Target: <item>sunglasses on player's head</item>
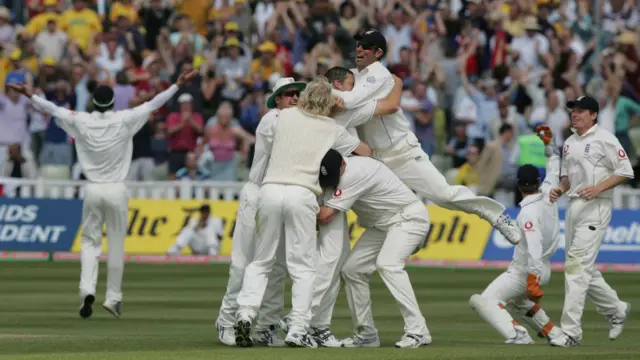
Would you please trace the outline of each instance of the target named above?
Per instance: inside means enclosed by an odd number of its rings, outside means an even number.
[[[282,93],[283,96],[287,97],[291,97],[298,96],[300,95],[300,91],[296,90],[290,90]]]
[[[356,44],[356,47],[362,47],[363,50],[374,50],[376,47],[373,45],[367,42],[362,41],[358,41]]]

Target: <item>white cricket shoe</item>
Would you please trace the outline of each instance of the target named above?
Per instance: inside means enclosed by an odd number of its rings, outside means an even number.
[[[510,344],[523,345],[534,344],[533,340],[528,333],[528,332],[523,326],[517,325],[519,326],[515,326],[516,334],[516,336],[512,338],[505,341],[505,344]]]
[[[233,327],[225,327],[221,326],[218,322],[216,322],[216,326],[218,333],[218,337],[219,341],[225,345],[229,346],[234,347],[236,346],[235,335],[235,331]]]
[[[286,335],[289,331],[289,328],[291,320],[288,316],[286,316],[280,320],[279,324],[280,328],[285,332]]]
[[[329,328],[321,328],[311,327],[311,331],[310,334],[316,342],[320,347],[337,348],[342,347],[342,342],[336,338]]]
[[[103,304],[103,308],[112,314],[114,317],[119,318],[122,314],[122,301],[117,301],[119,302],[106,302]]]
[[[380,347],[380,340],[378,334],[374,337],[370,338],[365,338],[358,335],[352,335],[352,336],[341,341],[342,347],[349,348],[357,348],[361,347],[370,348],[375,348]]]
[[[512,220],[508,214],[502,214],[496,221],[493,225],[511,244],[516,245],[521,241],[522,232]]]
[[[288,333],[285,339],[286,346],[297,348],[317,348],[318,345],[310,334],[306,333],[296,333],[290,332],[292,333]]]
[[[549,339],[549,343],[551,346],[560,347],[572,347],[579,346],[579,342],[573,338],[564,333],[563,334],[559,336],[552,339]]]
[[[275,325],[271,325],[269,328],[257,330],[253,331],[252,339],[254,344],[259,346],[278,347],[285,347],[285,342],[279,334],[279,326]]]
[[[625,302],[626,308],[623,316],[619,317],[615,315],[607,316],[607,318],[610,324],[609,337],[610,340],[614,340],[618,338],[618,337],[622,332],[624,328],[624,323],[630,313],[631,309],[631,304]]]
[[[406,333],[402,336],[401,340],[396,343],[395,346],[397,348],[417,348],[428,345],[432,343],[432,339],[430,334],[419,335]]]
[[[252,332],[252,320],[247,316],[240,314],[234,327],[235,331],[235,342],[237,347],[252,347],[253,343],[251,334]]]

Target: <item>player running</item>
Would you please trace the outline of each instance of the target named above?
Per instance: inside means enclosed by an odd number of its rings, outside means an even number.
[[[225,345],[232,346],[236,345],[234,326],[236,313],[238,309],[237,296],[241,289],[246,266],[253,260],[255,247],[256,212],[258,207],[258,198],[262,181],[268,164],[275,128],[281,110],[296,106],[299,95],[306,87],[305,82],[295,82],[292,77],[277,79],[272,93],[267,100],[267,107],[271,110],[262,117],[256,130],[255,152],[248,181],[241,191],[232,243],[231,261],[227,291],[223,299],[216,324],[218,331],[219,340]],[[260,316],[253,335],[253,342],[258,345],[281,347],[285,345],[284,341],[278,333],[279,323],[284,307],[284,287],[286,275],[286,267],[284,263],[284,247],[280,247],[273,272],[269,274],[269,281],[260,310]]]
[[[124,266],[124,243],[127,229],[128,207],[128,192],[124,182],[130,169],[133,147],[132,138],[148,120],[149,116],[171,99],[181,86],[190,81],[198,74],[195,70],[181,73],[176,83],[150,101],[131,109],[113,112],[114,100],[114,90],[104,85],[97,87],[92,100],[95,110],[90,113],[73,111],[60,107],[33,93],[24,85],[8,84],[9,87],[29,97],[37,110],[50,114],[56,119],[58,125],[75,139],[78,160],[89,183],[84,188],[82,224],[80,294],[81,300],[80,317],[89,318],[92,314],[92,307],[95,297],[99,265],[98,261],[102,248],[103,227],[106,222],[106,232],[108,240],[107,285],[106,298],[103,307],[116,317],[121,317],[123,296],[121,289]]]
[[[409,123],[401,109],[392,114],[384,116],[376,116],[370,121],[357,127],[360,138],[371,146],[374,157],[386,165],[410,188],[444,208],[476,214],[490,223],[513,244],[519,243],[521,233],[505,212],[505,207],[496,201],[487,197],[477,196],[467,187],[449,185],[444,177],[430,161],[428,156],[421,148],[419,142],[411,130]],[[368,101],[385,97],[392,88],[394,83],[391,72],[378,61],[387,53],[387,41],[379,31],[371,30],[356,37],[356,61],[357,69],[352,70],[355,77],[355,86],[351,91],[346,87],[341,90],[334,89],[333,93],[343,99],[345,109],[352,109]]]
[[[318,175],[322,156],[332,147],[346,155],[353,152],[367,156],[371,155],[369,147],[354,137],[328,117],[333,110],[335,102],[331,94],[331,86],[325,80],[316,80],[308,84],[295,107],[280,111],[271,146],[267,151],[270,155],[269,162],[259,194],[254,259],[246,268],[242,288],[237,299],[239,306],[236,325],[236,345],[242,347],[252,346],[251,331],[267,286],[267,276],[274,267],[279,247],[285,244],[287,270],[292,280],[292,301],[291,324],[284,342],[290,347],[317,347],[317,343],[307,333],[310,320],[311,304],[316,266],[316,215],[319,209],[317,199],[322,191],[318,183]]]
[[[626,153],[615,135],[599,127],[597,121],[599,106],[597,100],[587,96],[581,96],[575,100],[567,102],[567,106],[571,111],[571,123],[574,133],[565,141],[563,150],[564,156],[560,185],[550,191],[550,200],[555,203],[565,192],[570,198],[566,211],[565,228],[566,253],[565,270],[565,299],[561,324],[563,336],[551,342],[551,345],[565,347],[578,345],[582,337],[581,320],[587,296],[596,306],[596,310],[607,317],[610,323],[609,339],[614,340],[620,335],[630,311],[631,305],[620,300],[615,290],[611,288],[595,265],[595,261],[611,219],[613,188],[634,177],[634,171]]]
[[[553,324],[539,304],[544,293],[540,288],[549,282],[551,274],[549,259],[556,251],[559,245],[559,236],[560,226],[557,206],[549,201],[549,193],[559,182],[560,159],[557,148],[551,143],[552,133],[547,126],[538,126],[536,131],[546,146],[547,162],[546,177],[541,185],[537,167],[530,165],[523,165],[517,172],[517,185],[523,196],[517,222],[524,235],[523,241],[515,247],[512,261],[507,270],[495,279],[484,291],[481,295],[473,295],[470,299],[470,306],[505,338],[507,344],[532,344],[533,342],[526,329],[515,321],[504,307],[509,303],[514,307],[519,318],[536,331],[538,336],[550,340],[562,334],[561,330]]]
[[[352,316],[355,334],[341,342],[343,347],[380,347],[380,340],[373,320],[369,282],[372,274],[376,270],[396,300],[404,320],[404,335],[396,344],[396,348],[415,348],[430,344],[432,339],[420,309],[408,275],[404,268],[405,262],[419,245],[426,239],[430,225],[427,209],[417,196],[385,165],[371,158],[355,157],[344,159],[336,150],[330,150],[322,160],[319,181],[324,191],[323,203],[318,214],[318,223],[326,224],[341,213],[351,209],[357,214],[360,225],[366,229],[353,248],[342,269],[348,303]]]

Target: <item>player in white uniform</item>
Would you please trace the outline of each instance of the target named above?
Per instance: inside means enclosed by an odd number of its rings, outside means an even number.
[[[387,165],[407,186],[437,204],[446,208],[475,214],[486,220],[502,233],[509,242],[517,244],[522,234],[508,215],[504,214],[505,207],[496,201],[487,197],[477,196],[467,187],[449,185],[444,177],[430,161],[428,156],[421,147],[401,109],[391,115],[379,116],[357,127],[360,138],[371,146],[375,158]],[[390,72],[378,60],[386,54],[387,42],[382,34],[374,30],[370,30],[357,37],[356,58],[357,69],[351,69],[355,75],[355,86],[351,91],[334,89],[334,94],[342,98],[346,109],[352,109],[370,100],[383,98],[389,93],[394,83]]]
[[[345,159],[336,151],[330,150],[323,159],[320,170],[320,183],[325,193],[324,202],[318,214],[318,222],[322,224],[330,221],[341,212],[347,212],[350,208],[357,214],[360,225],[366,229],[352,250],[341,270],[354,327],[355,335],[342,341],[343,347],[380,347],[378,332],[373,321],[369,283],[371,276],[376,270],[396,300],[404,320],[404,335],[395,346],[399,348],[414,348],[430,344],[432,340],[424,318],[421,313],[408,275],[404,268],[405,262],[426,238],[430,226],[428,212],[425,206],[415,194],[401,182],[399,178],[387,167],[378,161],[370,158],[356,157]]]
[[[239,306],[236,325],[236,345],[242,347],[252,346],[251,328],[263,298],[267,284],[267,276],[273,269],[278,248],[284,238],[288,273],[293,280],[291,322],[285,341],[287,345],[295,347],[318,347],[307,331],[310,320],[310,310],[316,266],[316,234],[315,219],[319,208],[317,198],[322,192],[317,180],[322,157],[332,147],[346,155],[353,152],[367,156],[371,153],[369,147],[354,137],[328,117],[333,110],[335,101],[331,94],[331,86],[325,80],[317,80],[308,84],[301,96],[296,107],[282,110],[279,115],[271,148],[266,150],[271,154],[259,195],[256,230],[257,234],[254,259],[246,268],[241,291],[237,299]]]
[[[102,242],[103,227],[105,223],[108,241],[107,284],[106,299],[102,306],[118,318],[122,312],[122,293],[121,288],[124,266],[124,244],[127,228],[128,206],[128,192],[124,182],[130,169],[133,147],[132,138],[148,120],[150,114],[160,108],[178,91],[179,87],[195,77],[198,72],[193,71],[182,73],[175,84],[148,102],[131,109],[113,112],[114,96],[113,90],[107,86],[100,86],[94,91],[93,104],[96,110],[90,113],[72,111],[54,104],[36,95],[23,85],[7,85],[31,98],[33,104],[39,111],[47,113],[56,118],[59,126],[75,139],[78,160],[89,183],[84,187],[80,289],[81,303],[80,315],[84,318],[90,317],[95,296]]]
[[[610,323],[609,339],[616,339],[623,330],[624,323],[630,311],[630,304],[620,300],[616,292],[607,283],[595,265],[595,261],[611,219],[613,188],[634,177],[634,173],[627,155],[615,135],[598,127],[597,120],[599,106],[596,100],[587,96],[581,96],[575,100],[567,102],[567,106],[571,111],[571,123],[574,134],[565,140],[563,151],[564,157],[562,168],[560,186],[550,191],[550,198],[553,203],[565,193],[570,197],[566,212],[565,229],[565,301],[560,325],[565,335],[551,341],[552,345],[565,347],[578,345],[582,337],[581,321],[586,297],[594,303],[598,312],[606,317]]]
[[[254,156],[248,181],[243,188],[240,194],[236,223],[232,241],[232,254],[227,291],[223,299],[216,324],[219,332],[219,340],[226,345],[232,346],[236,345],[234,325],[236,313],[238,309],[237,297],[242,287],[243,279],[246,267],[254,258],[256,218],[260,188],[269,161],[270,151],[275,129],[281,110],[295,106],[301,91],[305,90],[306,84],[302,82],[295,82],[293,78],[280,78],[276,82],[272,93],[267,101],[267,107],[272,109],[262,117],[256,131],[256,139]],[[286,266],[284,262],[284,242],[278,252],[278,260],[269,276],[269,280],[262,303],[258,323],[254,331],[253,340],[255,344],[277,347],[285,345],[277,330],[279,321],[284,307],[284,285],[286,277]]]
[[[346,213],[342,213],[341,216],[336,216],[330,223],[319,225],[318,232],[318,251],[317,270],[314,285],[314,292],[312,302],[311,326],[310,333],[319,346],[326,347],[341,347],[342,343],[330,330],[331,318],[340,288],[340,270],[350,251],[350,241]],[[368,121],[374,116],[394,113],[400,106],[403,84],[401,79],[394,77],[395,84],[388,96],[383,99],[370,101],[359,107],[349,110],[339,112],[332,116],[337,122],[344,125],[348,130]],[[336,67],[329,70],[324,76],[330,80],[335,77],[334,73],[351,73],[348,69]],[[286,333],[290,319],[288,315],[279,323]],[[353,77],[351,77],[351,85],[353,85]]]
[[[222,219],[211,215],[211,210],[209,205],[202,205],[200,208],[200,217],[192,217],[189,222],[182,230],[179,234],[174,245],[169,248],[167,252],[170,255],[179,255],[184,247],[189,247],[194,255],[207,255],[214,256],[218,254],[220,246],[220,241],[224,234],[224,228]]]
[[[495,279],[484,291],[481,295],[473,295],[470,299],[470,306],[505,338],[507,344],[532,344],[533,342],[526,329],[515,321],[504,307],[510,303],[521,320],[525,322],[537,332],[539,336],[550,340],[562,334],[561,330],[553,324],[539,304],[544,292],[540,288],[549,282],[551,274],[549,259],[556,251],[559,245],[559,236],[560,226],[557,206],[549,201],[549,192],[558,185],[560,172],[560,159],[556,149],[551,142],[552,134],[548,127],[540,126],[535,130],[545,143],[548,159],[545,179],[541,185],[538,169],[531,165],[524,165],[518,170],[517,179],[518,187],[522,194],[521,209],[516,221],[524,234],[523,241],[515,247],[513,259],[507,270]]]

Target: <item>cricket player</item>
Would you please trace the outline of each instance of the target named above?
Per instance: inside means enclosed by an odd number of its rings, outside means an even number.
[[[319,346],[326,347],[342,347],[342,342],[331,332],[330,327],[333,311],[340,289],[340,270],[350,251],[350,240],[345,212],[334,218],[330,223],[319,225],[318,238],[318,252],[317,267],[311,311],[311,324],[310,333]],[[389,95],[383,99],[370,101],[361,106],[332,115],[337,122],[345,125],[348,130],[369,120],[374,116],[394,113],[400,106],[403,84],[401,79],[394,76],[395,84]],[[331,73],[338,72],[348,73],[351,71],[345,68],[335,67],[326,72],[325,77],[336,77]],[[279,323],[283,330],[287,333],[290,320],[289,314]]]
[[[545,181],[540,184],[540,176],[537,168],[531,165],[525,165],[519,168],[517,175],[517,187],[524,197],[520,204],[521,210],[517,218],[518,227],[524,232],[523,241],[516,245],[512,261],[507,270],[499,276],[480,295],[474,294],[470,299],[470,306],[505,338],[507,344],[532,344],[533,342],[526,329],[515,321],[504,306],[511,304],[521,320],[534,329],[540,337],[550,340],[562,334],[561,330],[551,321],[539,304],[543,294],[541,287],[549,282],[551,274],[549,259],[556,251],[559,245],[559,237],[560,225],[557,205],[549,201],[549,192],[558,185],[560,172],[560,160],[557,148],[552,144],[552,132],[547,126],[539,126],[536,131],[546,146],[546,153],[548,157]]]
[[[329,150],[321,164],[319,182],[325,192],[324,202],[317,216],[319,224],[326,224],[341,213],[352,209],[357,214],[360,225],[366,229],[352,250],[341,271],[344,280],[348,303],[352,316],[355,334],[341,342],[344,347],[380,347],[378,332],[373,321],[369,283],[372,274],[376,270],[396,300],[404,319],[404,336],[395,345],[399,348],[414,348],[430,344],[432,340],[424,318],[421,313],[408,275],[404,269],[405,262],[426,238],[430,226],[428,211],[419,198],[385,165],[371,158],[355,157],[344,159],[336,150]]]
[[[307,332],[310,320],[310,311],[316,265],[316,232],[315,219],[319,209],[317,198],[322,191],[318,183],[318,175],[322,158],[331,147],[345,155],[353,153],[369,157],[371,153],[369,147],[354,137],[328,117],[333,110],[335,101],[331,93],[331,85],[321,78],[309,83],[300,98],[296,107],[282,110],[279,114],[271,148],[266,150],[271,154],[259,195],[256,227],[257,235],[254,259],[246,268],[241,291],[237,299],[239,306],[236,325],[236,345],[242,347],[252,346],[251,329],[264,295],[267,284],[267,276],[275,264],[277,251],[284,234],[287,270],[293,280],[291,322],[285,341],[289,347],[318,347],[316,343]]]
[[[224,228],[222,219],[211,215],[211,211],[210,206],[205,204],[200,207],[200,216],[191,218],[188,224],[182,230],[178,236],[175,244],[168,249],[167,253],[170,255],[179,255],[184,248],[188,246],[194,255],[207,255],[214,256],[218,254],[220,246],[220,241],[224,234]]]
[[[96,287],[98,275],[98,261],[101,253],[103,227],[105,223],[108,241],[107,284],[106,299],[102,306],[117,318],[122,314],[122,302],[123,298],[121,289],[124,265],[124,244],[127,228],[128,206],[128,192],[124,183],[130,168],[133,147],[132,138],[148,120],[151,113],[162,107],[178,91],[180,87],[193,79],[197,74],[196,70],[181,73],[175,84],[155,97],[150,101],[131,109],[113,112],[114,100],[114,90],[107,86],[100,86],[95,89],[92,102],[95,110],[90,113],[73,111],[57,106],[41,97],[32,93],[25,85],[7,85],[30,98],[35,108],[56,118],[59,126],[75,139],[78,160],[89,183],[84,187],[80,289],[81,304],[80,313],[81,318],[89,318],[92,314],[92,306],[95,300]]]
[[[236,313],[238,309],[237,297],[242,287],[245,268],[254,259],[255,241],[256,215],[260,187],[269,162],[271,145],[273,141],[274,132],[281,110],[296,106],[300,94],[306,87],[305,82],[295,82],[292,77],[277,79],[272,93],[267,100],[267,107],[271,110],[262,117],[256,130],[255,152],[248,181],[241,191],[240,196],[235,228],[232,241],[231,261],[227,291],[223,299],[218,318],[216,323],[219,333],[219,340],[224,344],[231,346],[236,346],[234,325]],[[269,275],[269,280],[261,307],[257,325],[254,331],[253,340],[254,344],[279,347],[286,345],[278,332],[279,323],[284,307],[284,286],[286,275],[286,268],[284,256],[284,242],[279,249],[274,269]]]
[[[595,261],[611,219],[613,188],[634,177],[633,169],[626,153],[617,138],[611,133],[600,128],[597,123],[599,108],[597,100],[587,96],[582,96],[566,103],[571,112],[572,135],[564,142],[560,185],[550,191],[550,201],[555,202],[564,194],[569,195],[565,223],[565,300],[561,322],[563,335],[551,341],[551,345],[566,347],[578,345],[582,338],[581,320],[584,309],[585,299],[589,298],[596,306],[596,310],[610,321],[609,339],[614,340],[620,335],[630,311],[630,304],[620,300],[617,294],[607,283],[595,265]]]
[[[376,158],[386,165],[410,188],[437,204],[446,208],[475,214],[488,221],[512,244],[518,244],[521,234],[519,230],[507,214],[504,214],[505,207],[496,201],[487,197],[477,196],[467,187],[449,185],[444,177],[430,161],[428,155],[422,150],[418,141],[401,109],[392,114],[377,116],[364,124],[357,127],[359,137],[370,145]],[[390,72],[378,61],[387,53],[387,42],[383,35],[375,30],[371,30],[356,36],[356,61],[357,69],[352,69],[355,79],[355,86],[350,90],[346,84],[342,90],[334,89],[333,93],[343,99],[345,109],[351,109],[371,100],[386,97],[394,83]]]

